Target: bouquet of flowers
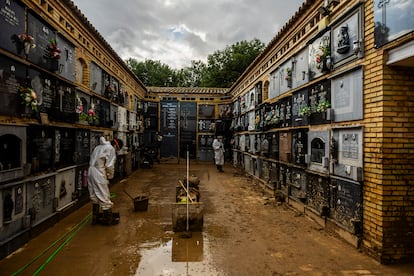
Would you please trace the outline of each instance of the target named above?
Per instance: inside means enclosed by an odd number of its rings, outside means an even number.
[[[34,37],[30,35],[24,33],[19,35],[18,34],[18,38],[23,46],[23,47],[25,54],[29,54],[29,52],[31,48],[35,48],[36,46],[34,39]]]
[[[52,59],[60,59],[61,55],[61,50],[58,48],[56,40],[53,37],[50,41],[50,45],[48,47],[49,53],[49,57]]]
[[[37,109],[37,96],[33,89],[29,87],[21,86],[19,88],[20,95],[23,101],[22,100],[22,104],[24,104],[29,107],[33,110],[36,111]]]
[[[88,111],[88,121],[91,122],[98,122],[99,118],[96,113],[94,109],[92,108],[91,107]]]
[[[285,80],[290,81],[292,77],[292,72],[291,68],[287,67],[286,69]]]
[[[30,35],[28,35],[24,33],[19,35],[18,36],[19,40],[23,43],[29,43],[32,47],[33,48],[37,46],[34,43],[34,37]]]

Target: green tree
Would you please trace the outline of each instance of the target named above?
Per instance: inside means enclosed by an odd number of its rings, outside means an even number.
[[[199,60],[195,60],[191,61],[191,65],[182,69],[177,70],[171,69],[168,65],[163,64],[159,61],[147,60],[143,62],[139,62],[135,59],[129,58],[126,62],[128,66],[146,86],[157,86],[188,87],[230,87],[241,75],[264,48],[264,45],[258,38],[251,41],[242,41],[226,47],[223,51],[219,50],[208,56],[208,63],[206,64]]]
[[[251,41],[242,41],[226,47],[223,51],[217,51],[208,56],[208,63],[202,77],[201,86],[208,87],[230,87],[241,75],[264,48],[264,44],[258,38]]]
[[[158,59],[157,61],[151,60],[146,60],[143,62],[139,62],[135,59],[129,58],[126,62],[127,65],[143,83],[146,86],[173,86],[172,84],[175,74],[174,70],[167,65],[161,63]]]

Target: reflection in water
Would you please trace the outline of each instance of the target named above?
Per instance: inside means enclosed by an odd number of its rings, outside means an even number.
[[[191,238],[184,238],[180,237],[179,233],[173,235],[158,242],[145,244],[140,247],[140,252],[142,257],[135,275],[192,275],[224,275],[216,270],[211,263],[211,257],[208,251],[208,241],[204,239],[202,232],[193,232]]]

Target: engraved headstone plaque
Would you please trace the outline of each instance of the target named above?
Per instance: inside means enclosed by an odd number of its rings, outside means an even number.
[[[269,99],[271,99],[275,98],[280,95],[282,76],[281,78],[281,73],[280,69],[277,69],[270,74],[269,91]]]
[[[279,135],[279,157],[281,161],[287,162],[291,162],[292,154],[291,146],[292,144],[292,136],[291,132],[280,132]]]
[[[215,106],[213,105],[201,104],[199,105],[198,106],[198,116],[199,118],[208,119],[213,119],[215,115]]]
[[[332,30],[332,52],[335,63],[335,68],[341,65],[345,62],[347,62],[360,56],[362,56],[362,45],[360,40],[362,35],[361,12],[359,9],[349,17],[335,25]]]
[[[27,194],[30,195],[27,199],[27,204],[28,212],[31,217],[31,225],[34,226],[40,223],[53,214],[54,210],[55,186],[55,174],[40,175],[37,179],[28,182],[27,187]]]
[[[293,126],[300,126],[307,125],[309,122],[309,117],[306,112],[306,108],[308,105],[308,91],[306,90],[302,90],[298,92],[297,92],[292,95],[292,122]]]
[[[55,39],[55,30],[49,25],[41,19],[31,12],[29,12],[28,17],[28,35],[33,36],[36,47],[31,49],[28,55],[28,59],[32,62],[46,69],[50,69],[51,64],[51,60],[49,56],[51,41],[53,39]]]
[[[75,164],[74,159],[75,161],[75,144],[76,138],[74,129],[63,128],[59,128],[55,130],[55,145],[56,149],[55,158],[56,167],[61,168]]]
[[[328,109],[332,108],[331,95],[331,80],[326,80],[310,87],[308,92],[309,94],[308,98],[310,99],[308,104],[311,110],[310,121],[311,124],[322,124],[329,123],[331,119],[327,116]]]
[[[25,33],[25,13],[24,8],[19,1],[13,0],[7,1],[1,1],[0,6],[0,47],[9,51],[16,54],[24,55],[24,47],[23,43],[18,36]]]
[[[332,79],[332,107],[334,110],[334,121],[337,122],[356,120],[363,119],[363,75],[362,68],[357,69],[339,76]]]
[[[26,67],[23,65],[5,57],[0,57],[0,114],[4,115],[17,116],[21,115],[25,109],[25,105],[22,102],[22,98],[18,90],[21,85],[25,84]]]
[[[330,205],[329,204],[330,200],[329,191],[329,183],[328,178],[315,174],[308,174],[307,180],[307,189],[306,187],[307,195],[307,205],[314,210],[321,216],[329,216],[329,209]]]
[[[324,74],[330,70],[331,56],[330,33],[330,31],[327,31],[317,38],[310,43],[308,47],[309,52],[309,78],[314,79]]]
[[[103,75],[102,70],[96,63],[92,62],[90,64],[90,87],[95,93],[102,94],[103,80]]]
[[[196,102],[181,102],[180,105],[180,156],[184,158],[188,149],[191,158],[195,158],[196,150],[196,146],[195,142],[196,140],[197,122],[196,118],[197,114],[197,106]],[[216,122],[217,129],[218,127]]]
[[[58,34],[56,37],[57,47],[59,48],[61,52],[60,57],[58,60],[58,68],[57,73],[63,77],[71,81],[75,81],[75,48],[72,43],[71,43],[62,36]]]
[[[333,147],[333,157],[335,160],[333,169],[333,173],[338,176],[352,179],[358,181],[362,181],[363,155],[363,133],[362,128],[344,128],[342,129],[335,129],[333,133],[333,137],[332,141]]]
[[[90,154],[90,134],[89,130],[87,130],[77,129],[75,133],[75,163],[78,164],[88,163],[89,162]]]
[[[308,145],[307,138],[307,129],[294,129],[292,135],[292,162],[299,165],[306,165],[306,159],[305,157],[308,151],[307,149]]]
[[[178,120],[179,116],[178,111],[178,101],[161,101],[161,116],[160,120],[161,126],[161,132],[163,136],[163,142],[161,145],[161,157],[178,157]],[[210,114],[211,109],[208,109],[208,112],[206,109],[206,115]]]
[[[308,49],[306,48],[302,50],[295,56],[295,59],[293,65],[294,70],[292,71],[293,79],[293,88],[298,87],[308,82],[309,81],[308,62]]]
[[[358,234],[361,233],[362,229],[363,202],[362,195],[362,188],[360,183],[342,179],[333,177],[331,180],[332,187],[331,212],[331,216],[336,222],[349,231],[354,234]]]
[[[279,75],[280,81],[280,93],[281,95],[288,91],[292,88],[293,77],[293,73],[294,69],[293,64],[291,60],[289,60],[289,61],[281,65],[280,69],[279,67],[279,71],[280,77]]]
[[[292,168],[290,191],[291,189],[291,196],[299,200],[304,202],[306,199],[306,197],[307,175],[305,171],[300,169],[294,168]]]
[[[57,96],[55,92],[56,87],[54,79],[51,75],[44,73],[34,69],[29,70],[30,85],[33,89],[36,94],[37,98],[38,110],[45,113],[50,113],[54,107]]]
[[[34,173],[48,170],[54,167],[54,158],[56,154],[56,149],[54,145],[54,133],[51,128],[45,127],[30,126],[27,131],[27,137],[28,145],[27,149],[28,155],[28,162],[32,164],[32,171]]]

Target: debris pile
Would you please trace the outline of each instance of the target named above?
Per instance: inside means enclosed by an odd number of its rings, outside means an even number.
[[[188,179],[188,185],[189,189],[188,193],[189,203],[199,202],[200,200],[200,196],[199,187],[200,181],[198,177],[196,176],[189,176]],[[185,176],[184,175],[183,179],[178,180],[178,184],[176,187],[176,203],[186,203],[187,199],[187,177]]]

